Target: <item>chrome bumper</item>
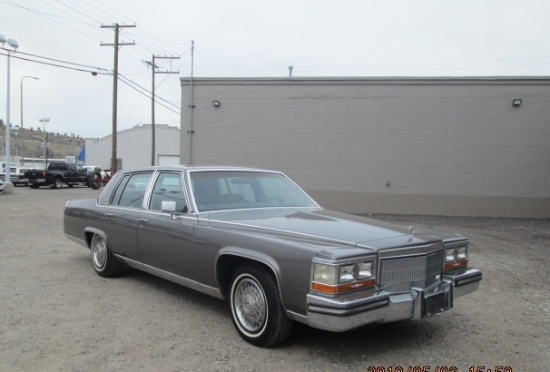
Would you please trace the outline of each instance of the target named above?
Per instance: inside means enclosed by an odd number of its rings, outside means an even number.
[[[482,276],[481,270],[470,268],[464,271],[456,274],[443,275],[441,280],[428,288],[412,288],[411,292],[402,294],[391,294],[384,290],[375,291],[365,296],[365,294],[351,294],[339,297],[328,297],[312,293],[307,295],[307,322],[310,326],[325,330],[340,332],[376,323],[384,323],[402,320],[422,318],[451,309],[455,298],[476,291],[479,287]]]

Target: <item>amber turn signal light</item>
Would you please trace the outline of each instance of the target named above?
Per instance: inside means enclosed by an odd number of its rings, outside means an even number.
[[[314,282],[312,286],[313,289],[320,292],[333,295],[347,292],[355,290],[362,289],[370,288],[375,286],[375,279],[368,279],[368,280],[349,283],[338,285],[328,285],[320,283]]]
[[[467,267],[468,265],[468,260],[463,260],[461,261],[454,261],[446,263],[445,262],[444,270],[447,271],[453,270],[459,268]]]

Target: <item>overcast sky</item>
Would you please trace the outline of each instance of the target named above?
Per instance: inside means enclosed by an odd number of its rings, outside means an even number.
[[[119,82],[118,129],[122,130],[151,122],[151,102],[147,95],[151,88],[151,71],[146,63],[153,56],[180,56],[179,60],[158,60],[159,71],[179,71],[179,74],[156,74],[157,91],[156,123],[179,126],[181,98],[179,77],[191,75],[191,40],[195,41],[194,72],[195,77],[288,77],[288,66],[294,66],[293,76],[550,76],[550,0],[398,0],[155,0],[0,0],[0,34],[19,43],[18,50],[11,59],[11,102],[10,119],[13,125],[21,125],[21,84],[23,80],[24,128],[37,127],[41,117],[49,117],[48,131],[77,134],[83,137],[103,137],[111,133],[113,86],[112,76],[114,48],[100,43],[114,43],[114,30],[100,25],[110,26],[116,23],[137,27],[121,29],[121,42],[136,44],[120,47],[119,70],[126,82]],[[6,119],[7,43],[0,52],[0,118]],[[23,76],[33,76],[41,80],[34,80]],[[62,65],[73,69],[62,68],[51,65]],[[101,72],[94,77],[90,71]]]

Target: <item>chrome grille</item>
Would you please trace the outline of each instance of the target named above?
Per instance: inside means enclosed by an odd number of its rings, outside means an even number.
[[[379,285],[384,289],[392,293],[401,293],[410,292],[411,287],[425,288],[436,282],[439,278],[443,267],[444,251],[439,251],[428,255],[398,258],[385,259],[381,261],[381,265]]]

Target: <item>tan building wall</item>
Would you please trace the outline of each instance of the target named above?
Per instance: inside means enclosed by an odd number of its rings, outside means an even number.
[[[151,165],[152,131],[150,124],[136,126],[130,129],[124,130],[117,133],[117,158],[122,160],[122,169],[131,169]],[[165,159],[177,159],[169,162],[179,164],[180,147],[180,132],[179,128],[166,125],[155,124],[155,129],[155,165],[168,161]],[[86,165],[96,165],[108,170],[111,166],[112,142],[112,134],[105,137],[96,139],[86,139]]]
[[[391,213],[550,218],[550,79],[535,78],[417,79],[340,79],[336,78],[248,79],[194,78],[192,86],[189,79],[182,79],[181,159],[184,163],[238,165],[278,169],[288,174],[328,208],[359,213]],[[518,108],[512,105],[515,98],[523,100]]]

